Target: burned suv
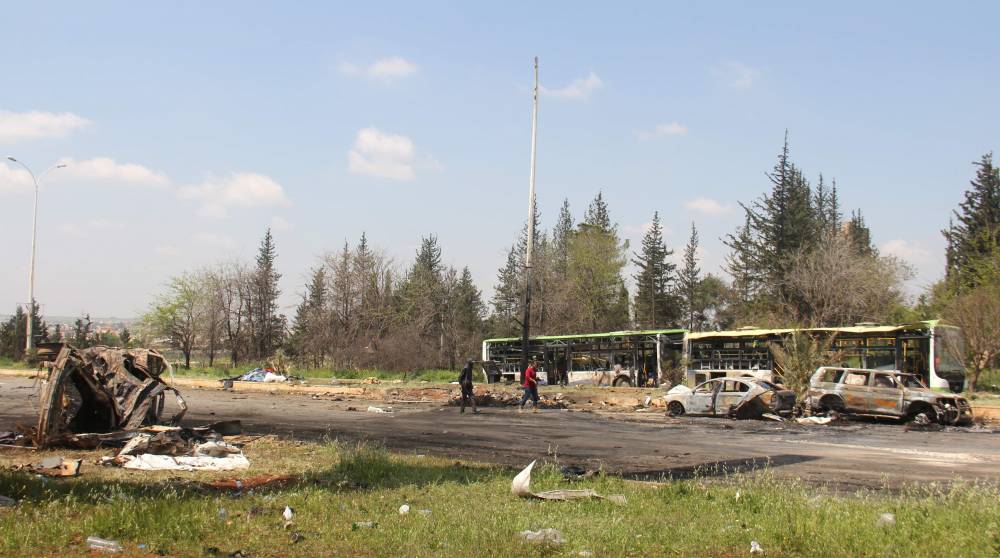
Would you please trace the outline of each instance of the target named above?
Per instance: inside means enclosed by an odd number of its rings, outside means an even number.
[[[890,417],[906,420],[927,420],[944,424],[963,424],[972,420],[972,411],[967,399],[951,394],[938,393],[927,388],[916,375],[892,370],[882,370],[828,367],[820,367],[812,376],[806,400],[807,409],[814,414],[832,411],[862,415]]]

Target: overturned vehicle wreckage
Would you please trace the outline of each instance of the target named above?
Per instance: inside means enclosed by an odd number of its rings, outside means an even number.
[[[172,368],[160,352],[149,349],[122,349],[99,346],[80,350],[65,343],[41,345],[39,353],[49,371],[41,395],[38,422],[33,437],[36,446],[41,447],[57,445],[86,445],[85,438],[79,434],[99,434],[134,429],[161,423],[166,391],[174,392],[179,411],[165,423],[177,425],[187,409],[186,403],[177,390],[165,383],[160,375]]]
[[[697,415],[724,416],[737,419],[757,419],[768,413],[786,416],[792,415],[795,405],[795,393],[777,384],[750,377],[728,377],[709,380],[698,385],[693,389],[680,385],[671,389],[664,397],[669,415],[677,416],[686,414]]]

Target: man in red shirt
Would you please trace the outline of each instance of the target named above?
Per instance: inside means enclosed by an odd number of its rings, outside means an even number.
[[[539,400],[537,388],[537,372],[536,374],[537,361],[533,358],[525,372],[524,381],[522,386],[525,391],[519,406],[519,411],[523,410],[526,403],[529,399],[533,402],[533,412],[537,412],[537,408]]]

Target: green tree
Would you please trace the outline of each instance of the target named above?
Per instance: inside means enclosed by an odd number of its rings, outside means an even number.
[[[698,289],[701,280],[697,254],[699,243],[698,233],[694,223],[692,221],[691,234],[683,254],[683,264],[678,277],[678,286],[682,299],[682,305],[685,315],[685,327],[692,331],[698,323],[697,316],[699,312]]]
[[[668,258],[673,252],[667,248],[663,239],[663,231],[658,212],[654,212],[653,219],[642,239],[639,252],[635,253],[632,262],[638,269],[634,276],[636,291],[633,303],[635,319],[637,326],[644,329],[654,329],[675,324],[677,319],[677,301],[671,293],[674,280],[675,265],[669,262]]]
[[[149,310],[142,318],[142,322],[151,335],[165,338],[171,346],[181,351],[184,358],[184,367],[190,369],[191,356],[196,346],[198,329],[203,316],[203,308],[200,304],[200,295],[197,282],[191,274],[184,274],[171,279],[164,294],[160,295]]]
[[[320,265],[312,271],[311,280],[306,286],[306,290],[297,309],[291,334],[288,341],[289,349],[301,361],[316,367],[322,366],[327,345],[327,335],[328,329],[326,305],[327,297],[326,270]]]
[[[977,260],[992,258],[995,251],[1000,244],[1000,170],[993,165],[992,152],[983,155],[975,164],[977,168],[975,177],[972,181],[958,210],[954,212],[954,219],[947,230],[943,231],[948,246],[947,261],[947,279],[958,289],[973,287],[979,284],[979,280],[969,273],[977,264]]]
[[[92,344],[91,332],[92,326],[92,322],[88,312],[84,317],[77,318],[74,323],[73,337],[72,338],[71,344],[80,349],[90,347]]]
[[[285,318],[278,313],[278,300],[280,293],[278,285],[281,275],[276,268],[277,251],[270,228],[268,228],[260,244],[252,280],[252,294],[250,298],[250,311],[248,315],[251,327],[253,358],[264,359],[273,354],[283,340]]]
[[[131,339],[131,333],[127,326],[121,329],[118,335],[120,342],[122,347],[128,349]]]

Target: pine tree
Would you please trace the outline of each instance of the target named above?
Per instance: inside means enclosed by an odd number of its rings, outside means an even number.
[[[851,219],[847,224],[847,231],[848,237],[856,253],[862,256],[869,257],[877,255],[877,250],[872,244],[871,237],[871,233],[860,210],[852,211]]]
[[[270,228],[268,228],[259,246],[253,280],[254,292],[252,310],[250,317],[253,324],[253,344],[256,358],[263,359],[273,354],[282,341],[284,326],[283,317],[278,314],[278,299],[280,292],[278,285],[281,275],[276,269],[276,249]]]
[[[521,297],[523,279],[516,252],[516,248],[512,246],[508,252],[505,264],[498,270],[497,281],[494,288],[494,294],[491,300],[491,304],[493,308],[494,334],[506,337],[515,335],[519,318],[519,310],[522,304]]]
[[[597,228],[605,232],[616,232],[617,226],[612,223],[607,205],[603,198],[603,194],[600,191],[591,203],[586,211],[583,222],[589,225]]]
[[[942,232],[953,252],[948,279],[962,287],[974,287],[982,280],[973,270],[980,265],[979,260],[996,258],[995,249],[1000,245],[1000,170],[993,165],[992,152],[983,155],[975,164],[977,168],[976,175],[972,181],[958,210],[954,212],[955,224]]]
[[[724,268],[732,279],[732,285],[735,296],[735,303],[745,308],[758,293],[760,281],[756,271],[759,267],[756,256],[751,226],[751,218],[747,214],[744,226],[740,227],[735,235],[729,234],[724,242],[731,250],[725,259]]]
[[[636,291],[633,303],[636,325],[643,329],[654,329],[673,324],[676,319],[676,306],[670,292],[674,277],[675,265],[666,260],[673,252],[664,244],[662,227],[658,212],[654,212],[653,219],[641,242],[640,251],[634,254],[633,264],[639,268],[634,276]]]
[[[697,253],[699,242],[697,230],[693,221],[689,240],[684,250],[683,259],[683,265],[678,278],[678,285],[683,301],[682,305],[685,311],[686,329],[694,330],[696,323],[698,288],[700,281],[700,269],[698,265]]]
[[[568,249],[569,239],[574,227],[574,223],[570,210],[568,199],[564,199],[557,219],[552,234],[554,267],[556,272],[560,277],[564,277],[568,266]]]

